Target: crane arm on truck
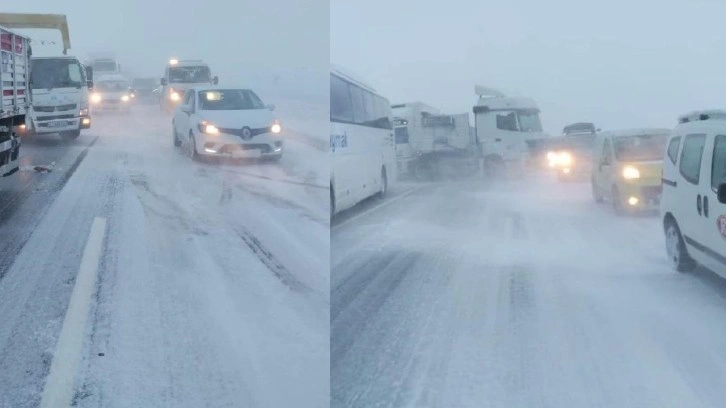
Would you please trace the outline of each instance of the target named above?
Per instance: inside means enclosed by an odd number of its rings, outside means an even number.
[[[35,14],[13,13],[0,13],[0,25],[12,29],[54,29],[60,31],[63,43],[63,55],[67,55],[67,51],[71,48],[69,29],[66,16],[59,14]]]

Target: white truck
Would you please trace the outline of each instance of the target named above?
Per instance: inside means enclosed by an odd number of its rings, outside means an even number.
[[[172,58],[169,61],[165,69],[164,75],[161,79],[161,89],[159,93],[159,100],[161,109],[169,114],[180,104],[186,90],[201,85],[218,84],[218,76],[212,77],[211,71],[208,65],[201,60],[180,60]]]
[[[522,172],[530,165],[530,149],[528,145],[529,141],[536,141],[548,137],[543,131],[540,119],[540,110],[535,101],[529,98],[521,98],[509,97],[496,90],[476,85],[475,92],[479,98],[473,109],[475,121],[475,133],[476,139],[481,148],[481,153],[485,172],[490,175],[500,175],[506,172]]]
[[[31,105],[32,99],[30,87],[31,51],[29,38],[14,32],[0,25],[0,147],[0,177],[8,176],[16,172],[19,167],[20,139],[15,136],[15,129],[19,126],[24,124]]]
[[[469,114],[442,114],[439,110],[419,101],[392,105],[396,144],[398,174],[405,174],[418,179],[457,178],[476,174],[479,166],[478,147],[475,139],[470,131]]]
[[[60,31],[63,43],[62,55],[37,57],[31,57],[31,71],[30,84],[33,102],[24,124],[15,128],[20,135],[45,134],[59,134],[63,139],[72,140],[80,136],[82,129],[89,129],[91,125],[91,118],[89,110],[89,89],[93,87],[92,76],[92,69],[83,66],[77,58],[66,54],[71,46],[66,15],[1,13],[0,18],[0,25],[15,29],[48,29]]]
[[[121,66],[118,62],[116,57],[113,53],[107,52],[94,52],[89,54],[89,58],[86,63],[87,66],[91,67],[94,72],[98,75],[103,74],[117,74],[121,73]]]

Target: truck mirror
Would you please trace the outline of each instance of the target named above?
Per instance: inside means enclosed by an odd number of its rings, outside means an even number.
[[[717,197],[719,202],[723,204],[726,204],[726,183],[721,183],[718,188],[717,193]]]
[[[92,80],[88,80],[87,82],[87,86],[89,89],[89,90],[93,89],[94,85]]]
[[[213,81],[212,81],[214,85],[217,85],[219,82],[218,76],[214,76]]]
[[[166,78],[161,78],[160,82],[162,86],[166,86],[167,84]]]
[[[93,79],[93,71],[92,67],[88,66],[85,67],[85,68],[87,80],[90,81],[94,80]]]

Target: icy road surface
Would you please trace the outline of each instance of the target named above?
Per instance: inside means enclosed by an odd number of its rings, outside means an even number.
[[[515,187],[462,183],[395,192],[378,211],[374,203],[332,227],[331,240],[331,407],[477,407],[634,407],[723,407],[726,400],[726,284],[708,271],[680,275],[669,268],[664,252],[664,239],[657,217],[616,217],[606,205],[597,206],[590,197],[589,184],[561,184],[544,180]]]
[[[326,136],[317,134],[316,118],[327,124],[327,110],[314,107],[288,106],[276,100],[283,125],[288,116],[298,127],[290,130],[286,154],[280,163],[256,163],[241,165],[191,163],[172,142],[169,119],[152,106],[149,114],[137,109],[129,118],[96,115],[93,130],[71,145],[47,141],[25,149],[24,170],[16,179],[0,181],[0,283],[0,407],[37,407],[51,367],[58,356],[56,348],[94,219],[101,217],[107,222],[87,324],[81,335],[83,347],[74,377],[73,402],[77,407],[319,407],[329,404],[329,246],[327,149],[320,147]],[[36,173],[30,166],[56,161],[52,173]]]

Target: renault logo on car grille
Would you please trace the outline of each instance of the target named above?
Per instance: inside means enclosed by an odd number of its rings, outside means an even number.
[[[249,127],[246,127],[242,128],[242,133],[241,137],[245,140],[250,140],[252,137],[252,132],[250,128]]]

